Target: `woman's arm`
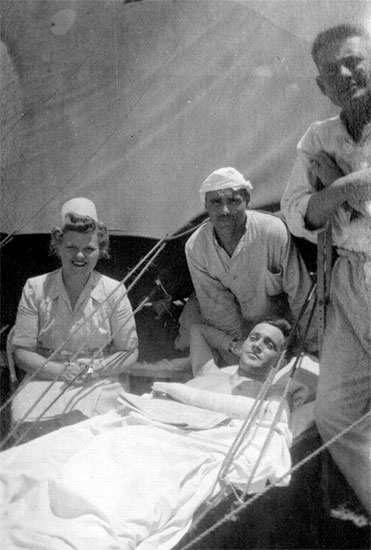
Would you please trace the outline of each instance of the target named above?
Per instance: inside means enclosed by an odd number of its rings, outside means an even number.
[[[46,358],[34,351],[23,347],[14,347],[14,353],[15,361],[18,367],[29,373],[33,373],[37,370],[37,377],[42,379],[49,380],[55,379],[63,370],[66,364],[52,360],[48,361]]]
[[[14,336],[12,340],[14,358],[17,366],[28,373],[35,373],[37,370],[37,377],[46,380],[54,380],[63,370],[66,366],[62,361],[52,360],[50,361],[45,357],[36,351],[38,344],[38,338],[40,321],[39,316],[39,310],[44,279],[37,278],[33,279],[28,279],[23,289],[21,298],[18,307]]]
[[[94,359],[92,365],[95,376],[115,376],[127,372],[136,362],[138,358],[138,341],[135,320],[130,302],[128,298],[126,289],[124,285],[117,283],[117,289],[112,295],[109,300],[112,309],[112,313],[110,319],[110,328],[112,336],[112,345],[114,352],[101,358]]]
[[[88,373],[89,366],[92,366],[92,360],[88,359],[60,362],[62,361],[49,360],[43,356],[32,350],[20,347],[14,348],[14,354],[17,366],[31,374],[37,371],[37,378],[45,380],[56,380],[63,381],[68,383],[72,382],[76,385],[80,385],[89,379],[95,377],[91,369]]]
[[[119,351],[106,356],[102,359],[85,360],[93,368],[92,377],[96,377],[117,376],[122,373],[128,372],[133,365],[137,362],[138,356],[138,348],[136,347],[130,350]]]

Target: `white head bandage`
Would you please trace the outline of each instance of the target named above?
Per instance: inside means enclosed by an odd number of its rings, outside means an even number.
[[[94,203],[89,199],[81,197],[77,197],[79,198],[74,198],[68,201],[62,206],[61,213],[62,223],[63,225],[69,221],[69,214],[74,214],[80,216],[88,216],[94,220],[94,221],[98,222],[98,217],[96,207]]]
[[[235,190],[243,188],[249,192],[253,188],[250,182],[244,178],[242,174],[232,167],[224,167],[213,172],[205,179],[200,188],[200,198],[203,206],[205,206],[205,197],[207,192],[213,191],[217,191],[229,188]]]

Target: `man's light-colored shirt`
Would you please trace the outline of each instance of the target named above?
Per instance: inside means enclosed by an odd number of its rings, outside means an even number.
[[[367,125],[363,132],[362,139],[357,143],[351,138],[339,116],[325,120],[313,123],[298,144],[298,154],[288,184],[281,201],[281,207],[290,230],[294,234],[307,239],[312,242],[316,242],[318,231],[310,231],[306,229],[304,219],[310,197],[316,191],[312,186],[308,178],[308,172],[310,164],[310,157],[322,150],[326,151],[336,162],[345,174],[361,170],[371,169],[371,124]],[[341,205],[332,217],[333,244],[344,249],[362,253],[371,256],[371,217],[366,215],[353,219],[349,208]]]
[[[213,326],[238,338],[244,337],[244,321],[253,322],[270,315],[287,315],[288,311],[287,297],[293,316],[297,316],[311,286],[311,280],[304,263],[293,244],[289,232],[281,219],[271,214],[248,210],[246,220],[246,230],[231,257],[217,241],[212,223],[208,221],[193,234],[186,243],[186,256],[192,279],[203,317]]]

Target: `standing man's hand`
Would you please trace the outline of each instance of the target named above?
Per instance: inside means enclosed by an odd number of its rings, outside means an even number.
[[[329,154],[322,150],[310,157],[310,166],[308,172],[308,177],[312,186],[318,190],[318,180],[323,187],[327,187],[333,184],[338,179],[344,176],[343,171],[339,167],[336,162]]]

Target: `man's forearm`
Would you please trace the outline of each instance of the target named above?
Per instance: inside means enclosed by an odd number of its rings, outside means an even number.
[[[367,168],[354,172],[348,174],[338,179],[331,185],[318,192],[313,194],[309,200],[305,217],[306,228],[312,230],[320,228],[327,222],[338,207],[347,202],[352,206],[356,206],[364,205],[371,200],[371,169]]]
[[[344,203],[346,199],[344,185],[334,185],[313,194],[309,200],[305,217],[305,224],[307,229],[312,230],[317,229],[325,225],[339,206]]]

